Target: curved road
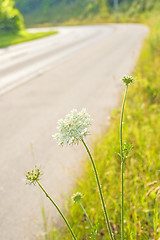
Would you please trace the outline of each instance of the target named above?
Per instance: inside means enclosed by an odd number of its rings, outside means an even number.
[[[112,109],[118,106],[123,87],[119,79],[125,74],[129,73],[133,70],[144,38],[148,32],[148,28],[142,25],[126,24],[111,24],[105,25],[70,27],[58,27],[59,34],[42,39],[2,49],[0,49],[0,127],[1,131],[0,144],[1,148],[0,155],[0,167],[1,171],[0,178],[0,240],[30,240],[35,239],[36,234],[43,233],[43,226],[41,212],[42,205],[45,208],[46,214],[57,223],[58,220],[57,213],[45,197],[37,187],[25,185],[25,172],[36,165],[41,166],[45,173],[41,182],[46,189],[63,209],[64,199],[70,193],[75,181],[75,176],[78,176],[83,168],[82,157],[85,152],[80,145],[76,147],[69,147],[59,148],[51,136],[56,132],[57,120],[74,108],[81,110],[84,106],[94,120],[91,130],[92,133],[100,133],[108,126],[110,113]],[[87,138],[90,143],[94,138],[93,134]]]

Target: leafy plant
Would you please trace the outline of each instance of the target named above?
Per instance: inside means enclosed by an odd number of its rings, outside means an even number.
[[[12,0],[0,0],[0,31],[11,32],[18,32],[18,31],[23,29],[24,27],[23,18],[19,11],[15,8],[14,7],[14,1]]]

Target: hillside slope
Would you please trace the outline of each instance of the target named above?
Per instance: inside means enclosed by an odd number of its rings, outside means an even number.
[[[25,23],[29,26],[38,25],[36,24],[56,25],[64,23],[70,24],[85,23],[89,23],[89,22],[93,23],[114,21],[114,0],[33,0],[16,0],[16,6],[22,13],[24,15]],[[143,12],[149,11],[154,8],[156,4],[160,1],[158,0],[118,0],[120,13],[124,16],[130,17],[135,16]]]
[[[87,18],[92,18],[95,16],[99,16],[102,18],[107,17],[109,11],[107,1],[105,0],[87,0],[83,1],[79,0],[33,0],[35,1],[29,0],[16,0],[16,7],[21,11],[24,16],[26,25],[29,25],[47,23],[57,24],[65,22],[70,20],[73,19],[80,21]]]

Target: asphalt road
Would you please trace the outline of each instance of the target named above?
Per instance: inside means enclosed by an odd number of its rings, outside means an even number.
[[[57,120],[64,117],[71,109],[76,108],[80,110],[84,107],[94,120],[91,129],[91,135],[87,138],[90,145],[96,133],[100,134],[109,124],[109,117],[112,109],[119,105],[123,88],[120,79],[123,75],[131,73],[134,68],[143,40],[148,32],[148,28],[142,25],[126,24],[121,25],[112,24],[105,25],[70,27],[58,27],[59,34],[42,39],[6,48],[0,50],[0,130],[1,134],[0,141],[0,197],[0,240],[21,240],[25,239],[30,240],[35,239],[37,234],[44,234],[41,210],[43,206],[48,217],[53,219],[57,225],[59,219],[57,213],[53,208],[46,198],[37,187],[25,185],[25,172],[36,165],[40,166],[45,171],[41,183],[63,209],[66,196],[72,193],[72,188],[76,181],[76,177],[82,172],[83,166],[83,155],[85,152],[81,145],[74,147],[59,147],[50,135],[56,133]],[[85,193],[87,197],[87,189]]]

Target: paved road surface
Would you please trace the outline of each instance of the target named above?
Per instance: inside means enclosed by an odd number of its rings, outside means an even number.
[[[149,31],[146,26],[130,24],[118,25],[111,24],[111,25],[68,27],[64,27],[58,28],[59,34],[43,39],[7,48],[0,49],[0,133],[1,131],[0,144],[1,148],[0,153],[0,240],[33,240],[38,233],[43,232],[42,226],[41,207],[44,206],[49,217],[52,217],[56,222],[58,221],[57,214],[50,204],[37,187],[25,185],[25,172],[36,164],[44,169],[45,173],[41,182],[51,194],[59,205],[63,208],[63,200],[71,191],[71,187],[75,182],[75,176],[79,174],[83,168],[82,157],[85,152],[81,147],[83,146],[62,148],[57,146],[56,142],[52,139],[51,135],[55,133],[57,120],[74,108],[81,110],[84,106],[94,120],[91,130],[94,133],[99,133],[109,125],[109,117],[111,110],[119,104],[121,94],[123,87],[119,80],[124,74],[128,74],[133,70],[138,54],[140,50],[142,41]],[[89,142],[94,138],[93,134],[88,138]]]

